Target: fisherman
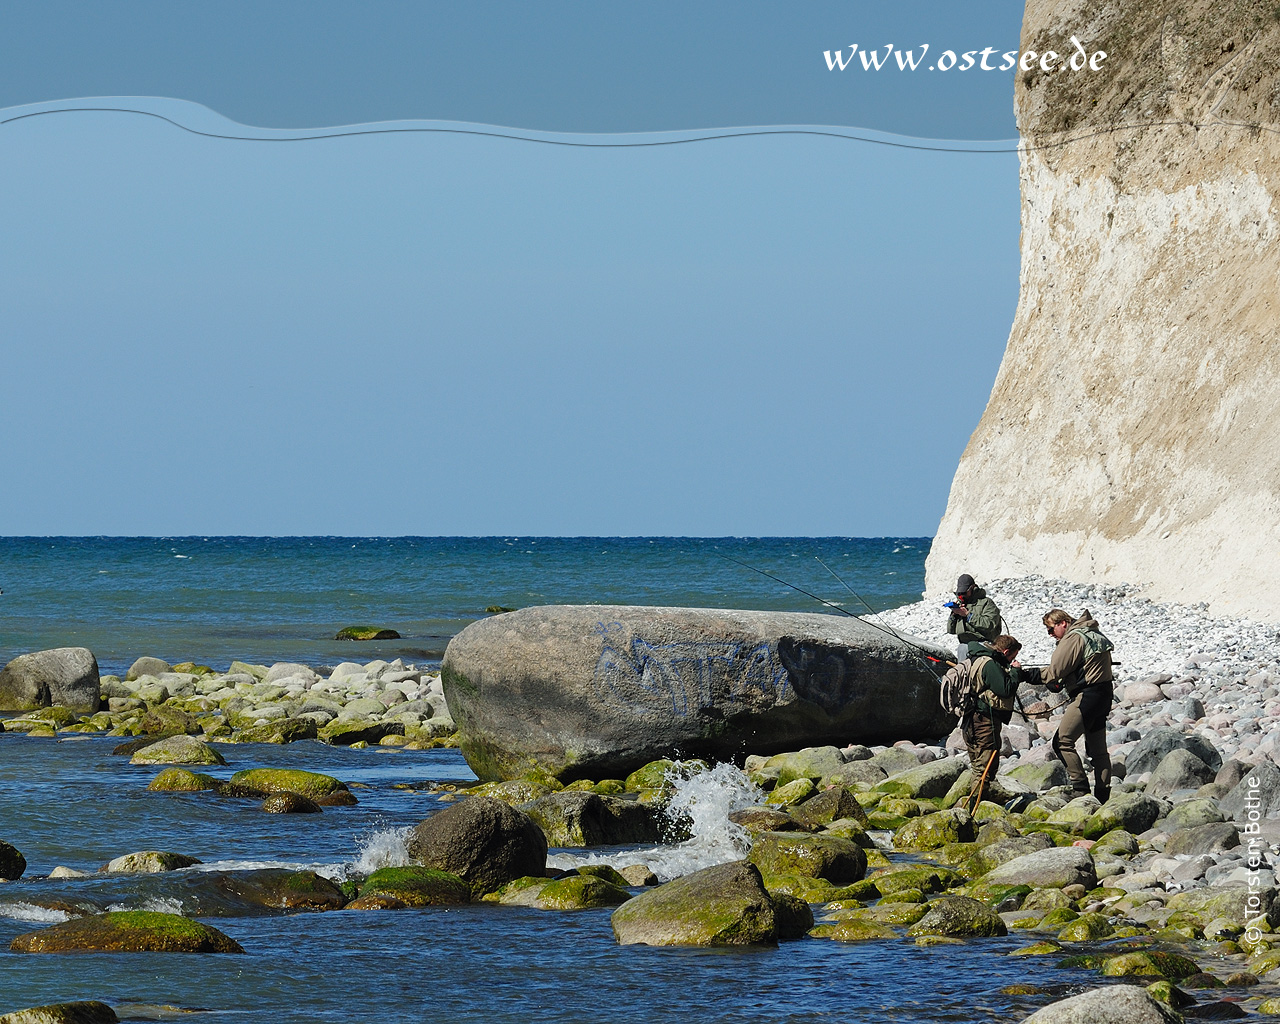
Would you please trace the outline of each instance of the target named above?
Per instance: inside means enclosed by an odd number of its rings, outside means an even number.
[[[1016,658],[1022,645],[1011,635],[998,635],[988,644],[976,642],[969,645],[968,652],[974,697],[974,709],[961,720],[961,733],[968,749],[973,777],[968,804],[972,812],[981,800],[982,792],[996,775],[1002,741],[1001,728],[1010,721],[1015,704],[1015,695],[1025,673],[1036,670],[1023,670]]]
[[[1074,796],[1089,794],[1088,778],[1076,745],[1082,734],[1095,777],[1094,796],[1103,804],[1109,799],[1111,766],[1105,735],[1106,723],[1113,699],[1112,642],[1099,631],[1098,623],[1086,609],[1075,619],[1065,610],[1054,608],[1043,616],[1043,622],[1056,644],[1049,668],[1041,670],[1041,680],[1051,692],[1067,691],[1065,710],[1052,741],[1053,751],[1064,762]]]
[[[955,592],[955,601],[947,603],[950,613],[947,625],[947,633],[955,635],[959,644],[958,656],[962,661],[968,654],[968,645],[975,642],[985,644],[993,642],[1001,633],[1002,617],[995,603],[975,581],[972,575],[965,573],[958,577]]]

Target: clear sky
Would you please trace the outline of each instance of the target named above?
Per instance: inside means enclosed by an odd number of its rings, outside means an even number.
[[[73,112],[0,124],[0,434],[8,450],[0,534],[388,534],[913,535],[933,533],[960,453],[980,415],[1002,353],[1017,296],[1018,187],[1016,155],[908,150],[843,139],[778,134],[655,148],[579,149],[508,139],[433,134],[375,135],[274,144],[203,138],[137,114]],[[547,4],[561,19],[531,20],[530,5],[479,4],[542,57],[492,81],[472,68],[512,45],[458,5],[314,5],[292,40],[280,29],[296,6],[270,3],[255,35],[235,3],[201,35],[201,7],[173,2],[158,28],[155,4],[19,6],[9,19],[10,54],[0,52],[0,103],[145,92],[199,102],[244,123],[288,127],[401,117],[458,118],[557,130],[608,131],[762,123],[845,124],[976,139],[1011,136],[1012,75],[990,74],[980,85],[926,86],[923,70],[873,94],[824,67],[821,50],[854,42],[861,30],[944,46],[1016,46],[1019,7],[975,27],[958,22],[950,3],[906,5],[915,21],[888,27],[870,5],[817,6],[780,31],[776,4],[745,5],[739,24],[725,5],[657,5],[642,28],[594,16],[574,35],[563,28],[593,11],[637,11],[638,5]],[[718,26],[763,72],[698,60]],[[635,43],[610,101],[602,36]],[[404,38],[429,39],[424,53],[449,54],[453,77],[411,61]],[[977,112],[972,120],[940,117],[960,92]],[[103,19],[107,10],[134,15],[140,38]],[[41,19],[63,15],[70,27],[59,40]],[[106,44],[113,29],[148,59]],[[821,70],[786,63],[801,49]],[[374,8],[363,35],[350,19]]]

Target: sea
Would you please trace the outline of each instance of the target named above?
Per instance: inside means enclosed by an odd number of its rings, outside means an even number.
[[[766,948],[713,949],[618,946],[606,909],[561,913],[486,904],[393,911],[287,913],[248,907],[228,895],[251,872],[272,867],[312,868],[338,880],[406,859],[404,839],[412,826],[443,807],[442,793],[476,780],[458,751],[328,747],[319,743],[220,745],[228,764],[208,769],[220,778],[251,767],[298,767],[334,775],[351,785],[360,802],[314,815],[266,815],[254,799],[147,791],[155,771],[113,752],[119,739],[80,733],[45,739],[0,732],[0,838],[21,850],[29,863],[23,878],[0,885],[0,1013],[54,1002],[95,999],[111,1005],[121,1020],[240,1022],[636,1022],[640,1024],[928,1021],[1018,1021],[1051,1000],[1098,983],[1081,971],[1056,967],[1056,958],[1008,956],[1033,937],[1021,934],[921,948],[911,939],[847,944],[811,937]],[[0,541],[0,659],[51,646],[87,646],[105,672],[121,672],[141,654],[226,668],[230,661],[331,663],[397,657],[420,664],[437,663],[449,638],[492,608],[575,602],[815,610],[884,609],[919,600],[928,538],[9,538]],[[136,953],[25,954],[7,951],[12,938],[86,912],[147,908],[187,914],[219,928],[244,946],[243,955]],[[658,847],[552,851],[552,864],[646,862],[668,876],[742,855],[744,835],[728,822],[728,811],[760,799],[740,770],[721,766],[677,784],[692,836]],[[185,853],[202,863],[160,875],[103,875],[97,870],[113,857],[147,848]],[[344,625],[393,627],[401,639],[359,644],[332,639]],[[85,878],[49,878],[57,866],[90,873]]]

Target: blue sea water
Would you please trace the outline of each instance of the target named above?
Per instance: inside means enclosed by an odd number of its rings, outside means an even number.
[[[94,650],[102,671],[120,673],[144,653],[175,663],[190,660],[224,670],[233,658],[258,663],[294,661],[317,666],[341,661],[399,657],[419,663],[439,661],[449,638],[493,606],[514,607],[555,603],[602,603],[821,611],[819,602],[730,560],[735,558],[856,613],[866,609],[815,558],[820,558],[876,611],[920,599],[929,538],[268,538],[232,537],[130,538],[0,538],[0,663],[26,651],[78,645]],[[338,629],[359,623],[393,628],[401,640],[354,643],[333,640]]]

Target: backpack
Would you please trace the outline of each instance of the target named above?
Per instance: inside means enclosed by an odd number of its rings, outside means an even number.
[[[960,719],[966,718],[975,711],[978,692],[982,687],[980,676],[981,670],[985,662],[990,660],[989,656],[982,655],[975,659],[965,659],[950,667],[940,680],[940,703],[943,708]]]

